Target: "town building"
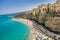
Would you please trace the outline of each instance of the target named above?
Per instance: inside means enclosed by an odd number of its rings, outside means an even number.
[[[60,12],[60,0],[57,0],[57,2],[53,4],[49,4],[49,11],[52,12]]]
[[[38,6],[39,12],[43,14],[48,10],[47,9],[47,5],[45,4],[41,4],[43,5]],[[43,11],[44,13],[42,13]]]

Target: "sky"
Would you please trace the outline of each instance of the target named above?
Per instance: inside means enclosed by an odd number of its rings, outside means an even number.
[[[5,14],[14,13],[26,11],[30,10],[34,8],[38,7],[38,5],[44,4],[53,3],[57,1],[55,0],[0,0],[0,14]]]

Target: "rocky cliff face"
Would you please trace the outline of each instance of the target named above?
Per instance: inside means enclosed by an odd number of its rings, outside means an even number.
[[[51,17],[48,17],[45,22],[45,26],[51,29],[52,30],[60,33],[60,17],[53,17],[55,18]]]
[[[60,0],[57,0],[57,2],[53,4],[50,4],[49,7],[49,11],[50,11],[48,16],[47,14],[46,20],[48,21],[45,21],[45,26],[46,26],[52,30],[60,33],[60,14],[59,16],[60,12]]]
[[[38,8],[34,8],[34,9],[29,11],[25,14],[20,14],[15,17],[17,17],[29,19],[34,19],[38,21],[39,23],[46,24],[44,25],[54,31],[56,31],[60,33],[60,16],[59,13],[60,15],[60,11],[59,7],[60,9],[60,5],[57,1],[57,3],[47,5],[43,4],[38,6]],[[59,0],[59,2],[60,2],[60,1]],[[53,10],[52,11],[52,9],[53,9]],[[59,16],[58,16],[58,15],[59,15]]]

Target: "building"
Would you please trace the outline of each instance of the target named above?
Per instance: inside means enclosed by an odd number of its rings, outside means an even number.
[[[47,8],[47,5],[45,4],[41,4],[43,5],[38,6],[39,12],[46,12]]]
[[[58,1],[55,3],[60,4],[60,0],[56,0]]]
[[[53,4],[51,4],[49,5],[49,9],[52,13],[52,11],[59,12],[60,12],[60,0],[57,0],[57,2]]]
[[[39,17],[38,15],[38,20],[40,23],[44,23],[45,19],[45,17],[47,9],[47,5],[45,4],[40,5],[38,6],[39,14],[38,12]]]

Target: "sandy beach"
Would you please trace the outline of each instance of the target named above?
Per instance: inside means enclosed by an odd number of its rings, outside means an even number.
[[[29,27],[31,32],[29,38],[29,40],[35,40],[36,34],[37,33],[35,29],[33,27],[33,22],[29,20],[25,19],[17,19],[13,18],[12,20],[13,20],[24,23],[25,24]]]
[[[43,35],[44,38],[45,34],[44,36],[43,33],[41,34],[42,33],[38,30],[33,27],[35,27],[34,23],[30,20],[24,19],[19,18],[19,19],[14,18],[11,20],[13,20],[24,23],[25,24],[29,27],[31,32],[29,38],[29,40],[36,40],[37,38],[40,39],[38,38],[43,36],[41,35]]]
[[[20,19],[13,18],[12,20],[24,23],[25,24],[30,28],[30,34],[28,39],[31,40],[42,40],[48,38],[51,40],[53,40],[47,36],[39,30],[37,29],[35,29],[36,24],[35,26],[34,23],[34,22],[30,20],[24,19],[18,18]]]

